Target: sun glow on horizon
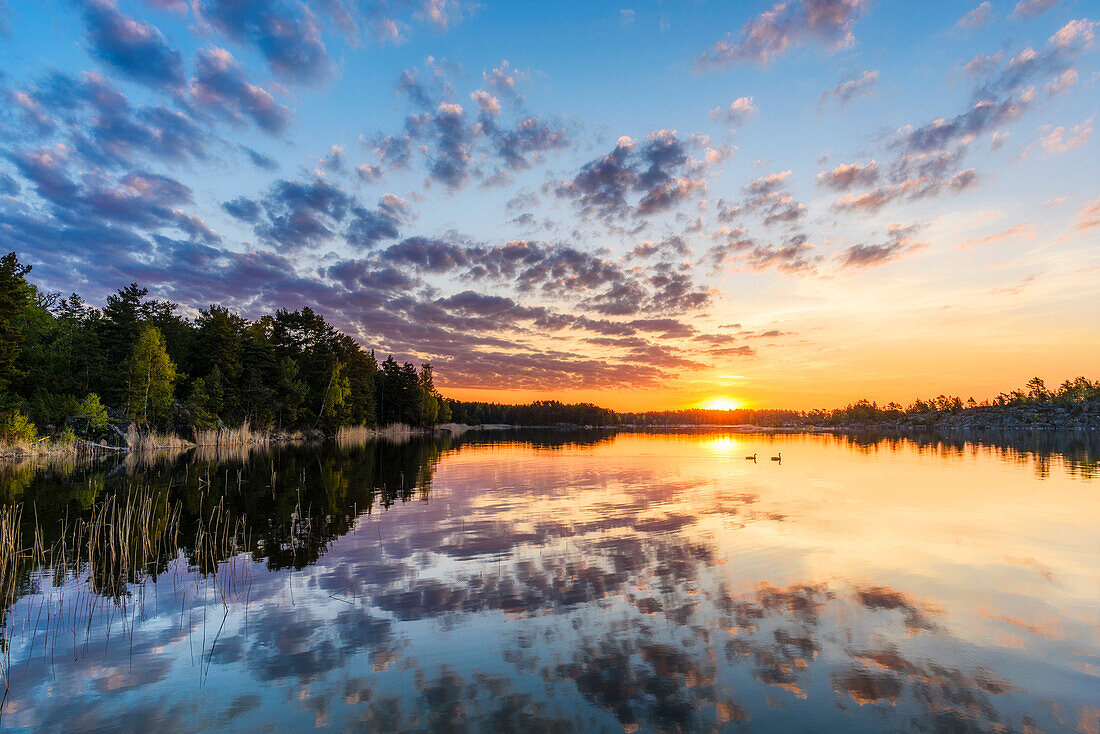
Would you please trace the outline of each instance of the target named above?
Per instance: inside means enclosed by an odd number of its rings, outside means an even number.
[[[743,401],[726,397],[711,397],[699,403],[696,407],[707,410],[726,411],[739,409],[745,406]]]

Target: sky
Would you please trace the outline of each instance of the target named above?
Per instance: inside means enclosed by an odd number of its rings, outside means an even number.
[[[34,267],[30,279],[49,291],[78,292],[94,304],[132,280],[191,314],[215,302],[250,316],[308,305],[378,354],[431,364],[445,396],[492,401],[589,401],[622,410],[690,408],[719,398],[750,407],[826,408],[863,398],[904,403],[942,393],[986,399],[1038,375],[1050,382],[1100,372],[1100,162],[1094,130],[1100,99],[1097,4],[1083,0],[890,1],[842,0],[515,3],[490,0],[0,0],[0,248]]]

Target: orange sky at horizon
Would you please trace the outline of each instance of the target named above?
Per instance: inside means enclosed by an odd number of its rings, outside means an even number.
[[[943,394],[981,401],[1021,387],[1037,375],[1051,388],[1080,375],[1100,380],[1100,335],[1094,315],[1100,312],[1100,290],[1066,258],[1021,293],[1005,294],[978,289],[962,268],[928,262],[877,274],[877,281],[861,277],[800,279],[795,286],[775,275],[770,288],[754,293],[753,308],[738,319],[746,324],[763,323],[781,330],[779,338],[749,342],[769,349],[754,356],[717,359],[700,369],[682,369],[664,383],[573,390],[495,389],[481,385],[448,384],[446,364],[436,366],[437,384],[444,395],[458,399],[515,404],[550,399],[565,402],[589,402],[620,411],[672,410],[699,407],[703,401],[725,397],[747,408],[781,408],[803,410],[840,407],[861,399],[905,404]],[[713,315],[696,326],[710,330],[732,318],[735,310],[724,295]],[[733,273],[721,284],[724,294],[743,284],[743,275]],[[1089,238],[1076,236],[1077,252],[1085,256]],[[957,234],[944,232],[942,252]],[[692,340],[683,339],[686,355]]]

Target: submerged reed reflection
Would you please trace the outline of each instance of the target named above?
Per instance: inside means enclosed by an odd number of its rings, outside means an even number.
[[[172,730],[313,726],[390,731],[716,731],[752,728],[854,731],[1071,731],[1088,718],[1096,679],[1096,524],[1090,467],[1097,456],[1091,438],[1065,448],[1072,457],[1026,439],[1012,446],[818,435],[501,433],[432,440],[300,446],[227,457],[176,457],[130,473],[104,464],[70,481],[49,473],[22,482],[21,497],[43,519],[96,511],[116,495],[143,486],[179,509],[179,541],[155,577],[127,578],[118,600],[127,610],[84,626],[76,655],[56,655],[32,629],[48,589],[49,567],[34,572],[7,616],[12,683],[0,726],[72,731],[114,725]],[[202,549],[202,527],[221,527],[205,536],[240,539],[216,552]],[[754,451],[765,457],[782,450],[783,464],[744,462]]]

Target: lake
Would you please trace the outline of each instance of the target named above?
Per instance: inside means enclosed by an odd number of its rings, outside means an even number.
[[[7,503],[23,502],[23,546],[40,525],[39,546],[55,549],[17,574],[5,624],[3,729],[182,731],[522,731],[526,732],[777,731],[1098,732],[1100,726],[1100,436],[1037,434],[1017,437],[894,439],[809,434],[771,435],[714,430],[694,432],[515,431],[346,445],[301,445],[225,454],[211,452],[81,466],[0,468],[0,491]],[[165,504],[158,546],[116,578],[107,572],[138,552],[101,544],[81,558],[70,529],[115,495],[151,497]]]

